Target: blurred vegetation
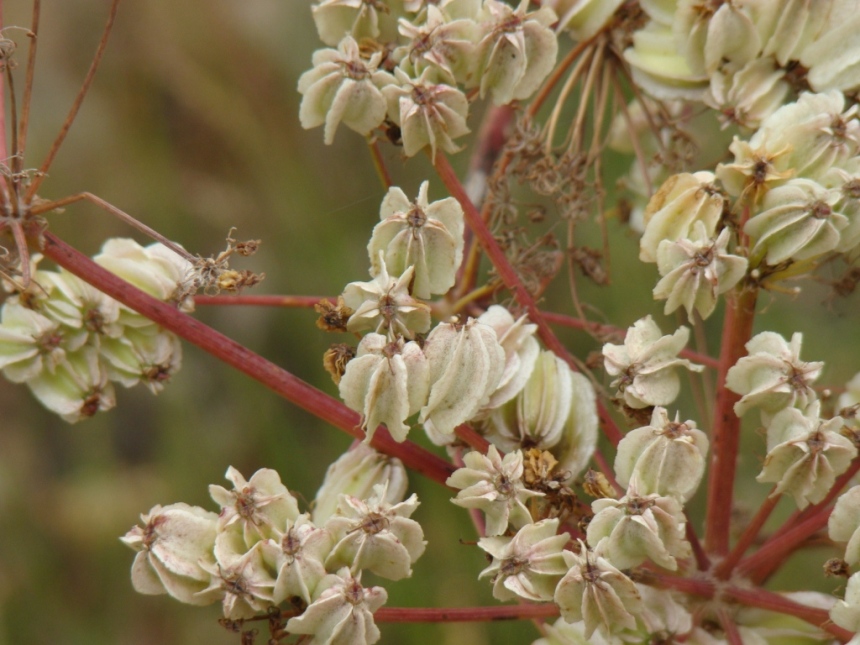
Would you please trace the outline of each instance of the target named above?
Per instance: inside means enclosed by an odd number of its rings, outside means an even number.
[[[367,279],[366,243],[383,193],[363,140],[342,127],[333,146],[324,147],[320,130],[305,132],[299,127],[296,82],[318,44],[307,0],[124,0],[101,71],[40,194],[48,200],[86,190],[95,193],[199,254],[218,252],[231,226],[239,239],[262,238],[261,252],[241,266],[268,274],[256,293],[336,295],[348,281]],[[154,504],[181,501],[213,508],[206,489],[232,464],[248,477],[260,467],[275,467],[289,487],[311,500],[327,465],[349,445],[350,439],[188,345],[183,369],[157,400],[142,388],[118,392],[118,408],[72,427],[40,408],[23,388],[0,380],[0,644],[237,643],[239,638],[218,626],[219,607],[191,608],[161,597],[141,597],[132,590],[127,571],[134,555],[117,540]],[[37,167],[56,133],[86,71],[106,15],[106,0],[45,0],[43,8],[31,130],[25,167]],[[469,605],[491,602],[489,585],[474,580],[485,564],[482,553],[465,543],[476,537],[465,513],[450,507],[448,491],[413,476],[412,482],[423,503],[417,514],[430,545],[410,580],[387,584],[391,606]],[[315,329],[313,311],[215,307],[200,309],[200,318],[318,387],[336,393],[321,365],[321,354],[333,339]],[[843,383],[858,368],[856,327],[845,314],[857,300],[821,305],[823,290],[814,290],[801,301],[775,296],[766,317],[779,332],[807,331],[804,355],[808,360],[849,353],[837,339],[849,339],[852,363],[829,365],[827,382]],[[648,298],[657,272],[638,263],[635,237],[614,225],[619,250],[613,257],[614,288],[584,288],[584,298],[620,327],[663,308]],[[529,643],[536,632],[527,622],[489,625],[383,626],[383,643]],[[109,236],[141,237],[93,205],[78,204],[50,217],[51,230],[91,254]],[[422,179],[431,177],[431,193],[440,191],[424,158],[401,165],[397,149],[385,150],[397,183],[413,195]],[[759,466],[764,438],[749,427],[742,477],[749,482]],[[5,26],[29,26],[31,6],[27,0],[14,0],[2,4]],[[599,346],[581,332],[560,334],[582,358]],[[566,285],[562,284],[546,295],[551,309],[571,313]],[[17,80],[21,88],[26,57],[24,32],[6,31],[19,43]],[[713,352],[719,347],[719,314],[707,326]],[[742,498],[751,511],[766,492],[758,485]],[[701,418],[690,403],[681,416]],[[825,319],[827,334],[815,332]]]

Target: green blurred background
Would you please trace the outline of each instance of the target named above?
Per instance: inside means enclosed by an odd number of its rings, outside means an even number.
[[[40,194],[47,200],[86,190],[95,193],[199,254],[221,251],[229,227],[236,226],[238,239],[262,238],[261,252],[240,266],[268,274],[256,293],[336,295],[348,281],[367,279],[366,243],[383,193],[362,138],[342,127],[333,146],[323,146],[321,130],[305,132],[299,127],[296,82],[318,44],[307,0],[123,0],[102,70]],[[349,438],[188,345],[183,369],[157,399],[141,388],[118,391],[118,408],[72,427],[41,409],[24,388],[0,380],[0,644],[238,643],[239,638],[218,626],[219,609],[182,606],[166,596],[144,597],[132,591],[128,571],[134,554],[117,540],[154,504],[181,501],[213,508],[206,489],[232,465],[249,477],[258,467],[276,468],[289,488],[311,500],[328,464],[350,444]],[[32,122],[25,167],[39,166],[85,73],[106,15],[107,0],[44,0]],[[387,584],[390,606],[471,605],[491,602],[489,584],[474,581],[486,562],[477,548],[458,543],[475,537],[465,513],[451,507],[447,490],[413,476],[413,488],[423,500],[417,515],[430,544],[410,580]],[[321,354],[336,338],[317,331],[312,311],[200,307],[202,319],[325,391],[337,393],[321,366]],[[853,352],[853,359],[827,368],[826,379],[840,384],[857,370],[857,325],[846,314],[857,301],[822,304],[825,291],[813,289],[801,300],[763,297],[772,329],[809,331],[803,354],[809,360]],[[627,326],[643,315],[662,311],[648,297],[657,272],[636,262],[636,238],[618,230],[612,289],[584,291],[616,325]],[[529,643],[536,632],[527,622],[493,625],[383,626],[383,643]],[[109,236],[140,236],[95,206],[80,204],[50,216],[50,230],[92,255]],[[398,150],[386,149],[397,182],[411,196],[432,171],[422,157],[401,165]],[[758,469],[764,439],[750,427],[744,460],[746,483]],[[30,25],[30,2],[3,2],[4,25]],[[582,357],[599,346],[582,334],[561,334]],[[795,568],[818,577],[826,553],[817,551]],[[556,310],[571,313],[564,284],[547,296]],[[19,43],[19,95],[27,53],[20,31],[6,32]],[[767,491],[755,485],[743,502],[752,511]],[[718,345],[719,314],[708,325],[712,348]],[[698,418],[692,404],[682,404],[682,416]],[[439,195],[439,182],[431,180],[431,195]],[[821,588],[833,590],[837,584],[821,579]]]

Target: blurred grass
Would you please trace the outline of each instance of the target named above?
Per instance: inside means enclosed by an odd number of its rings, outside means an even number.
[[[318,44],[306,1],[125,0],[95,84],[40,194],[48,200],[87,190],[115,204],[198,254],[220,251],[229,227],[236,226],[239,239],[262,238],[262,250],[242,267],[268,273],[257,293],[335,295],[349,281],[366,279],[366,243],[383,194],[362,139],[342,127],[333,146],[323,146],[320,130],[305,132],[299,127],[296,82]],[[231,463],[247,476],[260,467],[277,468],[288,487],[311,499],[328,464],[350,443],[348,438],[187,345],[184,368],[157,400],[141,389],[119,392],[118,408],[72,428],[40,408],[24,389],[0,380],[0,644],[107,644],[238,643],[238,637],[217,626],[218,608],[187,608],[165,597],[144,597],[133,592],[127,572],[134,555],[117,540],[154,504],[182,501],[212,508],[206,485],[220,482]],[[61,123],[88,65],[108,8],[105,0],[46,0],[43,10],[31,132],[25,167],[37,167]],[[485,561],[477,549],[457,542],[475,539],[466,515],[451,508],[447,490],[412,477],[423,504],[417,514],[430,544],[411,580],[386,584],[392,606],[466,605],[490,602],[489,585],[474,581]],[[315,330],[313,312],[246,308],[200,309],[200,318],[327,392],[336,392],[321,366],[321,354],[333,339]],[[841,383],[858,367],[856,325],[843,302],[822,308],[820,291],[791,303],[777,296],[765,316],[778,332],[808,331],[804,355],[810,361],[838,351],[853,356],[853,363],[829,368],[826,380]],[[584,288],[584,296],[620,327],[663,308],[648,299],[657,272],[637,262],[635,237],[617,231],[613,289]],[[442,645],[530,642],[536,632],[527,622],[489,625],[383,626],[383,643],[438,643]],[[90,205],[79,204],[49,217],[52,231],[92,254],[108,236],[136,236],[121,223]],[[396,150],[386,150],[397,182],[410,195],[431,172],[422,157],[401,168]],[[747,429],[742,477],[748,484],[759,466],[764,438]],[[4,25],[29,25],[30,2],[4,2]],[[582,358],[599,347],[581,333],[559,333]],[[565,285],[546,295],[555,310],[571,312]],[[707,324],[712,352],[718,348],[719,315]],[[694,406],[682,403],[682,417],[699,418]],[[26,50],[20,49],[18,77],[22,79]],[[757,485],[743,500],[764,497]],[[825,320],[828,333],[809,333]]]

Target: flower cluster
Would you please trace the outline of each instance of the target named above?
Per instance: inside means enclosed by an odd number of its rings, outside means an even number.
[[[650,425],[629,432],[619,444],[614,473],[619,485],[628,487],[623,498],[601,497],[592,502],[585,536],[572,546],[569,532],[560,530],[560,522],[570,518],[559,509],[547,513],[547,508],[565,503],[558,493],[564,482],[540,476],[557,464],[550,453],[531,449],[527,459],[519,448],[502,457],[494,445],[485,456],[475,451],[464,455],[464,466],[448,478],[448,485],[459,490],[453,504],[482,511],[485,517],[485,535],[477,544],[493,561],[479,576],[492,578],[494,597],[500,600],[519,598],[557,603],[566,622],[580,625],[586,640],[599,631],[599,638],[609,639],[620,632],[652,636],[659,633],[643,607],[642,596],[653,592],[646,586],[635,583],[624,571],[648,562],[673,571],[692,554],[685,535],[684,503],[695,493],[704,473],[709,440],[692,422],[669,421],[665,408],[656,408]],[[673,611],[684,616],[689,630],[691,614],[679,605]]]
[[[331,144],[340,123],[365,136],[382,126],[396,127],[405,154],[411,157],[428,147],[435,158],[437,150],[452,153],[461,149],[454,141],[468,133],[469,91],[500,105],[527,98],[535,92],[555,64],[559,44],[551,27],[558,17],[547,7],[529,13],[529,0],[524,0],[515,8],[498,0],[430,3],[416,2],[380,2],[364,0],[319,0],[312,9],[319,36],[330,48],[317,51],[313,57],[313,67],[300,78],[298,88],[303,97],[300,112],[301,123],[306,129],[324,125],[324,141]]]
[[[406,420],[415,414],[431,440],[438,445],[453,444],[455,427],[473,421],[503,450],[519,446],[556,449],[564,467],[583,468],[596,442],[595,394],[589,381],[550,353],[542,352],[534,335],[536,326],[496,305],[464,323],[444,321],[431,329],[431,305],[422,299],[444,294],[452,287],[463,253],[463,210],[453,197],[430,203],[427,182],[423,183],[414,203],[397,187],[390,188],[382,203],[379,219],[368,246],[372,281],[348,283],[336,306],[326,302],[317,307],[323,314],[320,327],[337,331],[367,332],[355,351],[344,352],[333,373],[345,404],[363,415],[362,423],[369,441],[379,424],[384,424],[395,439],[402,442],[410,431]]]
[[[857,44],[847,36],[856,26],[856,8],[850,0],[825,0],[809,3],[778,0],[763,2],[711,2],[704,0],[682,0],[678,2],[642,2],[641,6],[647,17],[644,25],[631,33],[632,44],[624,53],[636,83],[657,98],[699,101],[722,113],[726,121],[754,128],[781,106],[798,87],[808,87],[817,92],[836,90],[843,92],[855,89],[860,81],[856,72]]]
[[[11,294],[4,302],[0,316],[0,368],[10,381],[26,384],[41,403],[71,424],[115,405],[114,381],[130,388],[141,383],[154,393],[160,392],[169,378],[180,368],[181,346],[177,337],[134,311],[122,305],[67,271],[33,270],[31,283],[25,287],[9,281],[5,285]],[[155,298],[189,309],[191,303],[181,296],[181,287],[192,268],[191,263],[159,243],[143,248],[132,239],[111,239],[94,259],[99,264]]]
[[[297,501],[272,469],[261,469],[248,480],[232,467],[225,473],[233,489],[210,485],[210,495],[220,508],[219,514],[181,503],[155,507],[141,517],[144,526],[135,526],[121,540],[137,552],[131,571],[134,588],[144,594],[168,594],[183,603],[201,605],[221,602],[225,619],[239,620],[272,613],[278,605],[289,604],[288,633],[312,636],[307,643],[374,643],[381,637],[372,615],[388,598],[382,586],[364,587],[361,581],[363,570],[394,581],[411,575],[411,566],[426,549],[420,524],[409,518],[419,505],[415,494],[405,500],[405,470],[398,460],[385,457],[360,443],[331,466],[317,495],[312,513],[300,513]]]

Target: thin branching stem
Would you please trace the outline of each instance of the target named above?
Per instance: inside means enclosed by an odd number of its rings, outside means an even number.
[[[392,178],[384,159],[377,139],[368,140],[368,146],[374,166],[384,189],[388,190],[393,184]]]
[[[320,296],[276,295],[198,295],[193,297],[195,305],[229,305],[299,308],[311,308],[325,299],[335,305],[336,298]]]
[[[18,129],[18,145],[16,149],[16,156],[20,158],[23,164],[29,126],[32,97],[40,20],[41,0],[33,0],[33,14],[30,31],[27,35],[30,40],[28,51],[28,56],[24,90],[22,99],[21,112],[21,117]]]
[[[125,223],[154,240],[159,242],[180,256],[191,262],[197,260],[193,255],[161,234],[129,214],[103,199],[89,192],[84,192],[53,201],[36,204],[30,210],[30,214],[33,216],[52,211],[80,201],[88,201],[110,213]]]
[[[562,88],[547,122],[547,131],[545,137],[545,151],[547,155],[552,154],[553,143],[555,136],[555,130],[560,119],[561,113],[566,104],[567,100],[575,85],[581,76],[583,70],[592,57],[592,51],[588,50],[578,61],[569,75]]]
[[[258,381],[293,403],[356,438],[363,439],[364,433],[360,427],[360,417],[342,403],[310,385],[291,373],[260,356],[228,337],[173,307],[150,296],[111,273],[51,233],[44,233],[43,253],[59,265],[115,299],[170,331]],[[453,471],[452,465],[410,441],[396,443],[386,429],[379,427],[370,444],[383,453],[398,457],[407,466],[443,485]]]
[[[727,642],[731,645],[744,645],[737,625],[730,614],[725,608],[720,608],[717,613],[718,619],[721,626],[726,637]]]
[[[737,543],[727,557],[721,561],[714,571],[714,575],[719,578],[728,579],[735,567],[749,548],[754,542],[763,526],[780,500],[781,496],[772,490],[751,521],[747,526]]]
[[[428,608],[412,608],[382,607],[374,613],[374,621],[388,623],[473,622],[481,622],[505,620],[524,620],[553,618],[559,616],[559,609],[557,605],[549,603],[539,604],[503,605],[474,607]]]
[[[31,203],[64,141],[91,86],[106,48],[115,20],[120,0],[112,0],[109,10],[108,18],[94,56],[81,87],[60,130],[39,170],[34,176],[25,196],[25,203]]]
[[[507,132],[515,116],[514,110],[509,106],[492,106],[488,111],[479,132],[477,146],[470,160],[467,178],[465,185],[468,194],[474,204],[483,204],[485,208],[486,195],[489,184],[489,178],[507,140]],[[467,229],[465,235],[464,261],[458,271],[457,282],[458,287],[454,299],[475,290],[480,262],[480,246],[476,244],[474,235]]]
[[[532,120],[537,114],[544,103],[552,93],[558,83],[565,74],[570,66],[588,49],[601,34],[600,31],[592,37],[577,44],[556,67],[552,73],[544,83],[536,96],[527,109],[526,115]]]
[[[831,505],[846,486],[860,470],[860,458],[855,458],[850,468],[838,478],[826,497],[820,502],[790,516],[783,525],[768,540],[759,550],[740,563],[739,569],[743,569],[756,584],[762,584],[784,561],[794,551],[819,530],[825,526],[833,509]]]
[[[17,102],[11,64],[7,61],[5,68],[6,83],[9,93],[9,101],[8,101],[11,124],[9,130],[11,134],[11,148],[13,152],[10,165],[12,173],[11,183],[13,188],[13,197],[17,195],[17,190],[21,175],[22,166],[21,159],[18,154],[19,149],[17,127],[18,127]],[[13,207],[16,213],[20,215],[17,211],[18,203],[16,199],[13,199]]]
[[[728,584],[718,585],[711,581],[703,578],[686,578],[650,571],[642,574],[649,584],[701,597],[705,599],[717,599],[734,602],[746,607],[754,607],[796,617],[833,635],[845,643],[852,637],[853,633],[835,625],[831,622],[828,610],[808,606],[790,599],[783,595],[759,588],[753,588]]]

